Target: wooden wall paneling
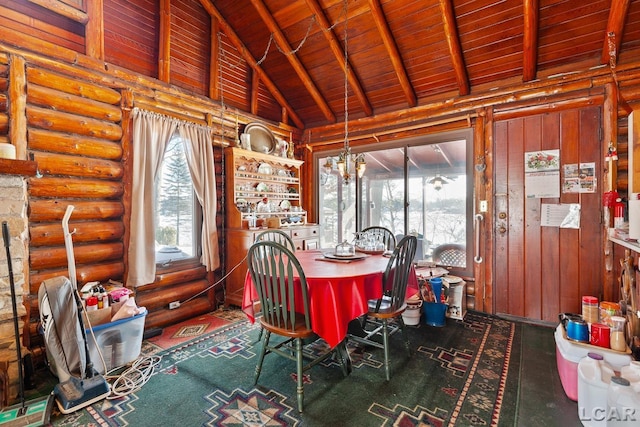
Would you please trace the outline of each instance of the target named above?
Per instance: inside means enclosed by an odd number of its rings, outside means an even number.
[[[542,310],[543,294],[541,289],[543,269],[546,270],[551,267],[542,264],[541,259],[542,254],[541,233],[544,228],[540,227],[541,203],[554,202],[554,200],[531,198],[526,198],[524,204],[524,214],[523,243],[526,242],[523,248],[523,263],[521,264],[523,281],[522,285],[523,309],[522,316],[527,318],[540,319]],[[542,134],[542,116],[536,115],[523,118],[523,142],[524,152],[539,152],[543,149]]]
[[[171,17],[172,23],[171,27],[175,29],[171,35],[171,69],[170,82],[175,85],[204,96],[208,94],[210,51],[208,44],[211,32],[210,17],[198,1],[171,0]]]
[[[494,204],[495,208],[494,219],[495,223],[489,226],[496,230],[495,239],[495,260],[491,268],[494,272],[494,277],[508,278],[509,257],[507,256],[507,252],[509,244],[509,239],[507,215],[509,206],[508,181],[507,168],[503,166],[508,164],[508,154],[506,150],[496,148],[494,151],[494,162],[495,166],[494,171]],[[496,280],[494,291],[494,309],[493,313],[505,313],[509,312],[509,293],[510,289],[506,284],[501,281]],[[493,141],[502,141],[509,140],[509,129],[508,122],[504,121],[495,122],[494,128],[493,137]]]
[[[525,231],[524,227],[525,215],[524,207],[521,201],[524,199],[524,177],[522,173],[524,166],[524,148],[526,139],[523,120],[513,120],[508,127],[508,135],[509,141],[506,164],[508,177],[508,188],[507,233],[509,234],[507,255],[511,261],[508,266],[508,285],[511,289],[508,296],[509,313],[519,316],[525,316],[525,293],[523,292],[525,284],[524,275],[525,271],[523,263],[513,262],[515,260],[524,260],[524,243]]]
[[[579,241],[580,233],[578,229],[559,229],[558,251],[558,258],[560,262],[559,286],[561,310],[576,313],[580,313],[580,285],[578,281],[580,276],[579,270],[581,266],[576,262],[579,251]],[[580,137],[578,128],[579,124],[579,112],[574,110],[560,112],[561,128],[561,164],[578,163],[580,159],[579,151],[580,147],[579,143]],[[565,194],[560,200],[564,203],[580,203],[578,194]]]
[[[557,245],[550,250],[539,247],[540,251],[541,281],[540,285],[541,289],[541,299],[539,302],[541,305],[541,319],[556,319],[560,310],[560,293],[557,285],[564,286],[559,278],[560,272],[563,267],[560,263],[560,259]],[[561,127],[560,118],[558,114],[544,114],[540,116],[541,120],[541,126],[539,132],[542,134],[541,149],[546,150],[559,149],[561,139],[560,135]],[[558,227],[540,227],[540,242],[558,242],[560,231]],[[565,162],[562,158],[564,153],[561,150],[561,163]],[[546,200],[550,203],[554,203],[558,200]],[[540,212],[538,216],[540,220]]]
[[[10,6],[0,3],[0,26],[8,29],[8,33],[20,40],[19,46],[31,46],[27,39],[44,41],[61,48],[68,49],[83,54],[85,50],[84,35],[84,24],[68,18],[39,6],[22,1],[13,1]]]
[[[104,3],[104,28],[105,60],[110,63],[150,77],[158,77],[158,67],[159,49],[158,45],[159,23],[160,16],[159,11],[159,2],[154,0],[109,0]]]
[[[600,139],[603,135],[601,118],[603,114],[602,108],[594,107],[589,109],[582,109],[579,114],[579,127],[580,133],[578,142],[580,147],[579,163],[595,162],[597,184],[595,193],[585,193],[580,195],[581,213],[580,231],[579,274],[578,283],[581,295],[594,295],[602,298],[604,289],[604,257],[603,246],[608,228],[602,222],[602,193],[605,189],[604,185],[603,160],[604,154],[603,150],[608,143]]]

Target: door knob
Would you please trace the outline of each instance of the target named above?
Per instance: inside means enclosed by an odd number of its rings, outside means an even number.
[[[505,234],[507,230],[507,228],[503,225],[498,228],[498,232],[501,234]]]
[[[507,217],[507,213],[505,212],[500,212],[498,215],[499,218],[502,219],[506,219]]]

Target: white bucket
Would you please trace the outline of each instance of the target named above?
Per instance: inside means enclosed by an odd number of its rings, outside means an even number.
[[[402,314],[403,322],[404,320],[405,325],[412,326],[417,326],[420,322],[421,312],[422,300],[411,298],[406,301],[407,307]]]

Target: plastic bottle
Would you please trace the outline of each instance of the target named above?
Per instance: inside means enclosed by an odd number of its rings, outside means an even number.
[[[597,297],[593,296],[582,296],[582,317],[588,324],[597,323],[599,319],[599,302]]]
[[[98,309],[98,298],[94,296],[92,296],[88,298],[86,302],[86,310],[89,311],[93,311]]]
[[[592,427],[599,426],[606,426],[606,421],[605,411],[607,404],[607,392],[611,379],[614,375],[614,371],[610,364],[603,360],[603,356],[599,353],[589,352],[586,357],[582,358],[578,364],[578,409],[579,417],[583,425]]]
[[[630,382],[626,379],[615,375],[611,380],[607,392],[606,426],[623,427],[639,426],[640,422],[640,395],[630,386]]]

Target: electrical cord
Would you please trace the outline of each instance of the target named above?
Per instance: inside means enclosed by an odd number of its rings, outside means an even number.
[[[110,383],[111,387],[111,391],[107,399],[115,399],[123,397],[140,390],[143,385],[147,383],[153,374],[156,367],[160,364],[161,356],[146,356],[138,358],[132,362],[130,366],[118,375],[112,375],[108,373],[104,376]],[[121,368],[116,368],[109,372],[115,372]]]
[[[180,305],[181,305],[190,301],[206,292],[210,290],[219,284],[223,281],[234,271],[247,260],[247,255],[245,255],[241,261],[240,261],[233,267],[219,280],[208,287],[183,301],[179,301]]]

